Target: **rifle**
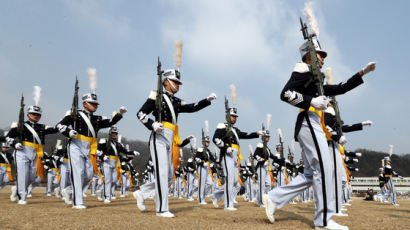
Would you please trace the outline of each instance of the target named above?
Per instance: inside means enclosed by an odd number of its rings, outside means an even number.
[[[74,93],[72,106],[71,111],[71,116],[73,120],[73,127],[72,127],[75,131],[76,127],[77,120],[78,114],[78,91],[79,89],[77,75],[76,78],[74,90]]]
[[[202,141],[203,147],[203,151],[202,155],[203,153],[203,157],[204,159],[206,158],[208,149],[206,145],[206,140],[203,128],[202,130]]]
[[[226,132],[225,136],[228,141],[228,146],[231,146],[232,144],[233,135],[232,128],[231,117],[230,112],[228,99],[227,99],[225,95],[225,101],[226,119],[227,123]]]
[[[161,64],[160,59],[158,56],[157,73],[158,77],[157,88],[157,94],[155,103],[156,111],[158,115],[158,121],[156,122],[162,122],[162,116],[161,118],[162,108],[162,101],[163,97],[162,96],[163,92],[162,83],[162,75],[163,71],[161,69]]]
[[[111,148],[112,134],[112,128],[113,130],[112,125],[109,130],[109,131],[106,144],[106,152],[108,155]]]
[[[303,86],[307,87],[313,80],[317,88],[320,97],[324,95],[324,91],[323,86],[324,78],[323,74],[320,70],[320,68],[319,64],[315,47],[313,41],[313,37],[317,36],[314,34],[309,34],[307,25],[302,20],[302,18],[300,18],[301,29],[303,36],[304,40],[307,40],[308,47],[310,56],[311,58],[311,62],[312,78]]]
[[[23,141],[24,127],[24,106],[25,106],[24,102],[24,98],[23,93],[21,97],[20,107],[18,123],[17,127],[17,131],[19,135],[19,141],[21,142]]]
[[[283,149],[284,144],[283,142],[282,133],[280,129],[278,129],[279,138],[280,148],[280,156],[282,160],[284,158],[283,153],[284,147]]]
[[[263,158],[267,160],[268,160],[269,156],[267,149],[267,145],[266,136],[265,134],[262,135],[263,151],[264,156]],[[262,125],[262,131],[266,131],[265,130],[265,127],[263,123]],[[264,133],[266,132],[262,132]]]
[[[342,128],[344,122],[341,119],[339,107],[338,108],[338,103],[335,96],[332,96],[331,99],[333,102],[333,108],[335,112],[335,117],[336,121],[332,128],[334,128],[336,132],[339,136],[343,135]],[[332,70],[331,68],[327,68],[326,71],[326,75],[328,79],[328,83],[330,84],[334,84],[333,79]]]

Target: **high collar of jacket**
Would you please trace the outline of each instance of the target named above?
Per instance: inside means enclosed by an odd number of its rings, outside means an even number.
[[[303,62],[297,62],[295,66],[293,72],[303,73],[310,72],[310,70],[309,65]]]

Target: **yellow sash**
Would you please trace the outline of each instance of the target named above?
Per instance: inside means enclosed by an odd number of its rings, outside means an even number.
[[[78,134],[78,135],[74,137],[74,139],[83,140],[81,141],[89,142],[90,144],[90,159],[93,166],[94,174],[99,175],[101,175],[101,173],[98,168],[97,163],[97,158],[96,153],[98,145],[97,140],[96,138],[92,137],[88,137],[81,134]]]
[[[285,180],[286,186],[289,182],[287,170],[286,166],[285,169]]]
[[[186,186],[186,180],[184,176],[183,177],[183,184],[185,188]]]
[[[57,181],[60,182],[60,172],[59,168],[52,168],[52,170],[56,171],[56,173]]]
[[[208,166],[210,176],[211,176],[213,182],[215,182],[212,172],[210,165],[210,164],[208,161],[207,163],[209,167]]]
[[[9,180],[9,181],[13,181],[15,179],[12,177],[11,168],[11,164],[0,163],[0,166],[5,166],[7,168],[7,172]]]
[[[129,174],[130,187],[134,186],[133,185],[132,178],[131,171],[127,171],[125,172]]]
[[[348,182],[349,183],[350,181],[350,172],[347,167],[344,161],[344,160],[342,161],[347,175],[346,174]],[[339,144],[340,150],[341,155],[343,156],[345,154],[344,149],[344,147],[343,146]]]
[[[41,158],[42,160],[44,154],[42,144],[38,144],[26,141],[24,141],[21,143],[25,146],[31,147],[36,149],[37,155],[37,161],[36,163],[37,167],[36,176],[40,176],[43,181],[44,177],[44,167],[41,161]]]
[[[240,151],[240,146],[235,144],[231,144],[231,147],[238,150],[238,160],[237,158],[238,166],[238,176],[239,182],[241,185],[242,187],[243,185],[243,184],[242,180],[240,176],[240,160],[243,159],[243,158]]]
[[[170,123],[171,122],[162,122],[163,126],[173,131],[173,135],[172,152],[172,161],[174,169],[175,172],[180,164],[179,155],[179,147],[181,144],[181,140],[179,134],[179,130],[178,125]]]
[[[321,125],[322,129],[324,132],[326,136],[327,140],[332,140],[331,138],[332,134],[328,131],[324,122],[324,112],[319,110],[316,110],[314,107],[310,106],[309,109],[309,111],[316,113],[320,118],[321,120]],[[300,109],[300,112],[305,111],[304,109]]]
[[[119,183],[122,183],[121,168],[120,162],[119,161],[119,157],[117,156],[109,155],[110,160],[111,159],[116,160],[116,166],[117,176]]]

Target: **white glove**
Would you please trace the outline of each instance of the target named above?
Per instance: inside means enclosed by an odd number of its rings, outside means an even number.
[[[139,152],[135,151],[133,152],[135,156],[139,156],[141,154]]]
[[[97,156],[100,156],[104,153],[100,150],[97,150],[96,153]]]
[[[257,131],[256,133],[259,135],[266,135],[266,131]]]
[[[222,148],[224,145],[224,143],[221,139],[217,138],[215,139],[215,143],[218,147]]]
[[[154,122],[152,125],[153,130],[157,133],[159,133],[163,131],[163,124],[158,122]]]
[[[375,70],[376,66],[376,62],[369,62],[362,70],[364,75],[370,72]]]
[[[329,99],[325,96],[320,96],[313,98],[311,101],[311,107],[312,105],[315,109],[320,110],[325,110],[327,107],[329,103]]]
[[[120,112],[118,112],[122,115],[127,112],[127,109],[123,106],[120,107]]]
[[[361,123],[363,124],[361,125],[366,126],[371,126],[372,125],[372,121],[368,120]]]
[[[362,155],[362,153],[358,152],[357,154],[356,152],[356,157],[361,157]]]
[[[228,147],[226,151],[226,153],[231,154],[233,151],[234,150],[230,147]]]
[[[108,156],[104,156],[103,159],[105,161],[109,159],[109,157]]]
[[[78,132],[74,130],[70,130],[69,135],[70,138],[73,138],[78,135]]]
[[[62,163],[64,162],[64,158],[62,156],[62,159],[61,157],[59,161]]]
[[[268,162],[266,160],[264,164],[265,167],[268,166]]]
[[[20,143],[16,143],[15,145],[15,149],[20,150],[24,149],[23,148],[23,145]]]
[[[347,140],[345,136],[341,136],[339,140],[339,144],[343,145],[347,143]]]
[[[215,93],[211,93],[207,98],[208,101],[211,101],[216,99],[216,94]]]
[[[55,156],[57,155],[53,156],[54,160],[56,160],[56,162],[59,158],[59,156]]]
[[[275,168],[278,168],[280,165],[277,163],[275,163],[273,164]]]
[[[44,169],[48,170],[46,169],[50,168],[46,165],[44,165]]]
[[[210,164],[211,169],[214,165],[213,163],[210,163]]]
[[[358,161],[359,163],[359,160],[355,158],[352,160],[357,163]]]

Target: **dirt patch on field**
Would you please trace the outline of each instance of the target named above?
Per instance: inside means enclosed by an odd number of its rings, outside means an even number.
[[[137,209],[136,202],[131,195],[126,198],[118,198],[108,205],[89,195],[85,200],[86,210],[74,210],[60,199],[53,197],[46,197],[42,188],[36,188],[33,192],[33,197],[28,199],[28,205],[18,205],[9,200],[10,188],[8,186],[0,192],[0,229],[153,229],[157,230],[164,229],[312,229],[314,205],[312,202],[287,205],[275,214],[276,222],[271,225],[266,217],[264,208],[257,207],[252,203],[246,202],[239,198],[238,211],[226,211],[221,208],[215,209],[209,199],[207,205],[199,205],[197,201],[189,202],[184,199],[178,199],[170,198],[170,210],[177,216],[171,219],[156,217],[153,199],[147,199],[147,212],[142,213]],[[376,202],[367,202],[355,197],[347,212],[348,217],[334,217],[334,220],[353,229],[410,229],[410,200],[399,200],[400,207],[394,207],[389,204],[383,204]]]

